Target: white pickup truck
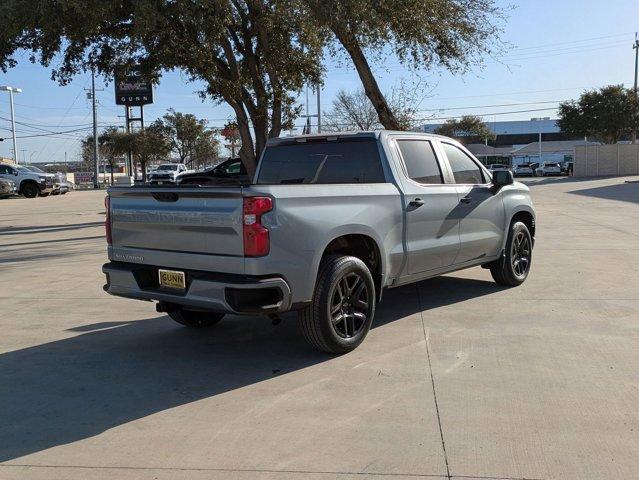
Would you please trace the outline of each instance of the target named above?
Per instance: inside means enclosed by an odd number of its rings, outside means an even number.
[[[162,164],[148,174],[147,180],[149,183],[160,184],[170,183],[172,184],[176,183],[178,177],[183,174],[191,172],[187,168],[185,164],[179,163],[170,163],[168,164]]]
[[[28,198],[33,198],[39,195],[46,196],[52,192],[53,188],[53,175],[42,173],[32,171],[22,165],[8,164],[0,163],[0,178],[5,178],[12,181],[16,184],[19,194],[23,195]]]
[[[109,188],[106,221],[109,262],[102,267],[106,277],[105,291],[113,295],[158,302],[156,308],[182,324],[193,327],[213,326],[227,313],[275,315],[296,309],[304,336],[315,348],[332,353],[346,353],[361,343],[371,326],[377,303],[384,290],[464,268],[479,266],[489,269],[497,284],[515,286],[523,283],[530,270],[536,218],[528,187],[515,181],[510,170],[489,171],[458,142],[445,137],[417,133],[382,131],[277,138],[269,140],[252,181],[242,185],[145,185]]]

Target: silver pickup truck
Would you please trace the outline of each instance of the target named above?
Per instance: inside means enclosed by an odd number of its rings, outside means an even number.
[[[245,186],[143,186],[110,188],[106,200],[106,225],[109,262],[103,266],[108,294],[157,302],[157,309],[183,325],[203,328],[218,323],[226,313],[276,316],[280,313],[297,309],[303,335],[315,348],[332,353],[345,353],[357,347],[367,335],[384,288],[395,287],[468,267],[481,266],[490,270],[496,283],[513,287],[525,281],[530,268],[536,218],[528,187],[514,181],[510,170],[490,172],[460,144],[446,137],[416,133],[383,131],[278,138],[268,141],[252,183]]]

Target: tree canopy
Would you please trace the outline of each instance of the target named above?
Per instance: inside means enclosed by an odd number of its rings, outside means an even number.
[[[5,0],[3,6],[3,24],[0,30],[0,68],[4,71],[16,64],[16,53],[29,51],[31,61],[47,66],[53,65],[52,78],[65,85],[78,72],[94,69],[110,78],[118,66],[140,64],[145,75],[156,80],[164,70],[181,69],[192,79],[205,82],[201,97],[227,103],[234,111],[241,142],[239,154],[249,173],[253,173],[258,158],[269,137],[276,137],[291,125],[300,112],[296,97],[306,83],[321,85],[323,70],[322,60],[325,50],[338,56],[343,50],[355,66],[367,97],[371,100],[383,127],[401,130],[402,125],[379,88],[371,67],[372,63],[389,53],[394,53],[401,62],[422,69],[439,66],[456,72],[481,62],[482,55],[491,54],[500,30],[498,24],[503,14],[496,0],[207,0],[193,2],[162,0],[140,0],[133,2],[62,0],[54,2],[27,2],[23,0]]]
[[[177,157],[181,163],[193,164],[206,163],[205,159],[210,159],[219,156],[219,143],[215,137],[215,132],[207,129],[207,120],[199,119],[194,115],[177,112],[173,109],[169,109],[169,111],[162,117],[153,122],[152,126],[164,135],[166,139],[169,143],[172,151]]]
[[[435,130],[436,134],[452,137],[457,137],[476,136],[486,140],[492,140],[496,137],[487,125],[479,116],[467,115],[457,119],[450,119]]]
[[[623,136],[631,133],[639,124],[636,105],[633,91],[625,88],[621,85],[612,85],[601,88],[584,92],[577,101],[572,100],[559,105],[559,119],[557,123],[561,131],[569,134],[593,137],[609,144],[617,143]]]

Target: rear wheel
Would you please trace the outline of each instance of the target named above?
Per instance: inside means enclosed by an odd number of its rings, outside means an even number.
[[[532,238],[526,225],[522,222],[512,222],[506,244],[504,257],[492,265],[490,269],[492,276],[496,283],[506,286],[517,286],[523,283],[526,279],[530,270],[532,258]]]
[[[39,190],[38,186],[34,183],[29,182],[25,184],[22,188],[21,193],[27,198],[34,198],[39,195]]]
[[[353,350],[363,341],[371,327],[375,311],[375,288],[371,273],[366,265],[357,257],[332,255],[325,258],[322,262],[318,276],[314,295],[311,304],[299,313],[300,324],[305,338],[314,348],[326,352],[338,354],[346,353]]]
[[[211,312],[195,311],[180,308],[167,313],[176,322],[191,328],[205,328],[213,326],[220,322],[224,316],[224,313]]]

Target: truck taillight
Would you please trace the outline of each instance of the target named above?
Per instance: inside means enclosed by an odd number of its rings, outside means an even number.
[[[111,226],[110,203],[110,197],[107,195],[105,198],[105,209],[106,213],[105,222],[105,226],[106,238],[108,245],[112,245],[112,233]]]
[[[244,256],[253,257],[265,256],[269,253],[270,247],[269,230],[261,224],[262,215],[272,210],[273,206],[271,197],[245,197],[243,200],[243,228]]]

